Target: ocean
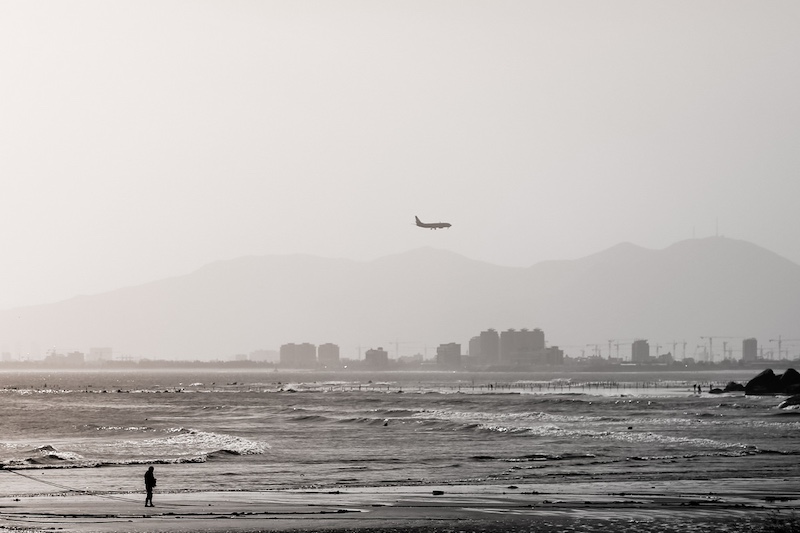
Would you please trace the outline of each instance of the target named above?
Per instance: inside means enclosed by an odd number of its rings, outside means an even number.
[[[782,397],[745,397],[742,393],[708,394],[709,383],[746,382],[758,372],[737,370],[704,373],[530,374],[406,373],[358,374],[249,371],[69,372],[0,372],[1,466],[0,497],[69,493],[114,494],[141,493],[146,466],[154,464],[161,492],[252,491],[409,485],[550,483],[690,480],[702,485],[729,478],[769,479],[800,476],[800,409],[778,409]],[[704,392],[696,395],[693,384],[702,382]]]

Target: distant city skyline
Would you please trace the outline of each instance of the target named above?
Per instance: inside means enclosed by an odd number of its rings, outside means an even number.
[[[281,344],[279,349],[257,348],[248,353],[222,354],[215,359],[226,360],[268,362],[291,368],[314,368],[319,365],[335,368],[343,361],[362,361],[375,366],[374,356],[382,361],[376,368],[385,368],[388,361],[402,361],[435,362],[445,368],[461,368],[464,361],[469,365],[524,365],[542,366],[563,364],[565,355],[571,359],[588,360],[592,359],[633,363],[694,361],[700,363],[718,363],[726,360],[746,362],[800,359],[800,339],[779,338],[766,340],[739,336],[701,337],[691,343],[687,341],[664,343],[643,338],[632,339],[629,343],[619,339],[608,339],[607,348],[599,343],[591,343],[581,347],[569,346],[566,354],[556,343],[545,342],[544,332],[537,328],[508,328],[501,331],[489,328],[468,339],[465,351],[460,342],[444,342],[432,347],[435,353],[431,356],[413,348],[406,349],[401,353],[397,342],[394,354],[380,346],[351,348],[343,354],[340,345],[334,342],[327,342],[317,345],[307,342]],[[146,360],[150,358],[125,353],[115,355],[111,347],[92,347],[85,353],[78,349],[53,347],[43,354],[38,353],[14,354],[7,350],[0,351],[0,362],[57,360],[87,363]],[[686,353],[686,346],[693,344],[694,349]],[[651,354],[651,343],[655,352]]]
[[[724,238],[686,240],[663,250],[655,251],[624,244],[579,260],[547,262],[528,268],[501,267],[442,250],[423,248],[366,262],[304,256],[249,257],[212,264],[187,275],[47,305],[0,311],[0,350],[37,356],[57,348],[61,353],[109,345],[120,355],[151,358],[210,359],[259,350],[274,350],[284,342],[337,343],[344,358],[351,358],[369,348],[384,346],[393,357],[421,353],[430,358],[439,344],[454,342],[469,347],[473,336],[486,329],[537,328],[547,332],[549,345],[556,345],[570,355],[623,353],[634,339],[649,339],[654,356],[669,352],[693,356],[705,350],[716,354],[740,350],[736,344],[743,338],[756,338],[767,351],[793,349],[800,338],[796,317],[800,315],[800,266],[751,243]]]

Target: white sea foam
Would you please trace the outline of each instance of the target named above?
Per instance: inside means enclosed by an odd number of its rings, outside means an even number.
[[[45,457],[49,457],[64,461],[67,461],[76,463],[81,461],[85,458],[83,456],[77,453],[68,451],[48,451],[46,452],[42,451],[41,455]]]
[[[97,431],[146,431],[152,429],[146,426],[101,426],[96,428]]]
[[[665,435],[653,432],[604,430],[587,428],[574,428],[575,424],[597,422],[605,419],[595,416],[550,414],[541,412],[509,413],[489,413],[440,410],[425,410],[414,414],[414,418],[422,420],[436,420],[446,422],[455,422],[498,433],[518,434],[523,433],[543,437],[555,437],[576,439],[587,438],[642,444],[646,443],[662,445],[698,448],[755,450],[755,447],[740,443],[730,443],[704,438]],[[655,418],[651,420],[645,419],[638,421],[637,426],[650,422],[664,426],[691,425],[695,421],[675,418]]]
[[[413,415],[414,418],[424,420],[433,420],[452,421],[479,424],[483,423],[520,422],[530,421],[539,422],[560,422],[564,423],[575,422],[587,422],[600,421],[603,417],[582,415],[571,415],[551,414],[543,412],[501,413],[473,412],[464,412],[445,410],[421,410]]]
[[[132,446],[157,452],[178,453],[185,455],[205,454],[217,451],[226,450],[241,455],[256,455],[266,453],[270,448],[269,444],[231,435],[180,428],[169,428],[167,436],[133,441],[125,441],[126,445]]]

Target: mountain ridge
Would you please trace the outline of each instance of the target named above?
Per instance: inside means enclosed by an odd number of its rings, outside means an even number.
[[[455,252],[424,247],[367,261],[318,257],[306,254],[247,256],[210,263],[190,273],[88,296],[79,296],[52,304],[17,308],[0,312],[4,351],[34,345],[86,351],[90,346],[110,346],[117,352],[143,357],[209,359],[262,349],[276,349],[285,342],[340,343],[343,356],[354,357],[358,346],[387,346],[402,339],[413,353],[447,342],[460,342],[465,352],[468,339],[484,329],[543,328],[550,344],[576,347],[613,338],[651,338],[654,342],[714,335],[761,336],[765,342],[774,336],[800,337],[794,318],[800,316],[800,265],[751,243],[720,237],[679,242],[660,250],[651,250],[626,242],[576,260],[543,261],[527,267],[507,267],[468,258]]]

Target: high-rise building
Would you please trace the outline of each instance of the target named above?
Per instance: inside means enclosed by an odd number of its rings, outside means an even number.
[[[450,343],[446,344],[441,344],[437,349],[436,362],[438,366],[451,369],[458,368],[461,366],[461,345],[458,343]]]
[[[513,329],[506,330],[500,334],[500,360],[503,364],[524,365],[530,365],[543,362],[545,346],[545,340],[543,331],[537,328],[533,330],[523,329],[518,331]]]
[[[634,341],[632,345],[631,360],[634,363],[646,363],[650,362],[649,347],[649,343],[645,340],[640,339]]]
[[[754,338],[748,338],[743,340],[742,351],[742,362],[753,362],[757,360],[757,355],[758,351],[757,340]]]
[[[545,339],[544,332],[538,328],[533,329],[535,330],[529,331],[523,328],[522,332],[524,333],[526,339],[526,346],[530,346],[527,348],[534,351],[537,350],[543,350],[545,347]]]
[[[280,348],[280,365],[291,368],[312,368],[316,366],[316,349],[315,345],[308,343],[295,344],[295,343],[284,344]]]
[[[517,352],[518,337],[516,329],[509,329],[500,333],[499,359],[502,363],[509,364],[515,362],[514,357]]]
[[[478,361],[481,357],[480,336],[475,336],[471,337],[468,346],[468,356],[474,361]]]
[[[364,361],[366,366],[375,369],[383,369],[388,367],[388,352],[381,347],[374,349],[370,349],[365,352],[365,357]]]
[[[340,362],[340,350],[338,345],[331,343],[323,343],[317,349],[317,355],[318,361],[321,365],[332,366],[338,366]]]
[[[479,336],[480,352],[480,360],[487,364],[497,363],[500,358],[500,336],[496,330],[492,329],[487,329],[489,330],[482,331]]]

